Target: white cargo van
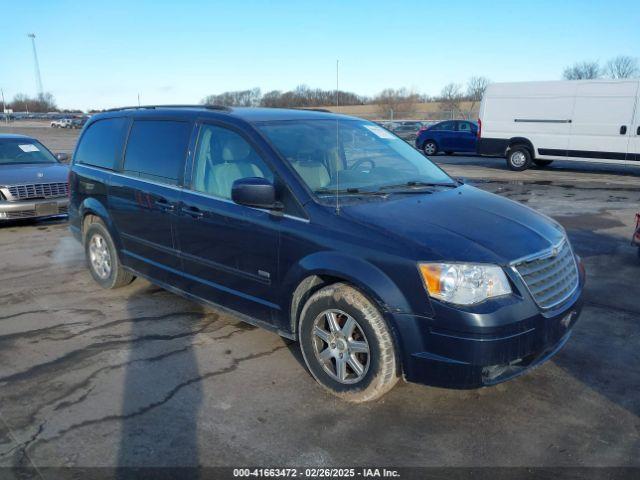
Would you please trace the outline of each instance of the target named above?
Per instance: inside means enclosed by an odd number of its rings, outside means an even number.
[[[505,156],[510,169],[518,171],[526,169],[533,163],[542,166],[550,164],[554,160],[570,160],[640,166],[640,79],[626,80],[591,80],[511,83],[496,83],[488,86],[480,106],[478,154]]]

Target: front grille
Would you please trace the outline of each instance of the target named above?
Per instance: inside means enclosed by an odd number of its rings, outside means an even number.
[[[28,184],[16,185],[5,187],[11,197],[8,200],[46,199],[66,196],[68,193],[68,186],[66,182],[61,182],[57,183]]]
[[[514,267],[523,280],[537,304],[542,308],[550,308],[563,302],[574,292],[578,285],[578,272],[574,255],[566,238],[550,255],[548,251],[538,257],[517,263]]]
[[[6,217],[4,218],[11,219],[18,219],[35,217],[36,215],[36,211],[32,209],[33,210],[12,211],[6,212]]]

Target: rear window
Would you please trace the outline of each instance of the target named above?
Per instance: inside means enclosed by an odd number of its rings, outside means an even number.
[[[191,126],[190,122],[160,120],[138,120],[133,123],[127,144],[124,166],[124,172],[168,184],[177,184],[184,162],[191,132]]]
[[[80,163],[108,169],[114,169],[117,161],[121,155],[128,122],[127,118],[122,117],[99,120],[90,125],[86,131],[82,136],[75,157],[75,161]]]

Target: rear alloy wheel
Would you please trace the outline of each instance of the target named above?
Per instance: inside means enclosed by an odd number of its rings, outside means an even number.
[[[88,266],[92,276],[97,283],[104,288],[111,289],[122,287],[132,282],[135,278],[135,276],[123,268],[120,262],[112,239],[106,227],[100,222],[94,222],[87,227],[84,239],[85,252]]]
[[[299,337],[302,353],[311,374],[321,385],[333,394],[347,401],[360,402],[374,400],[382,396],[394,386],[398,379],[398,364],[391,334],[386,322],[374,304],[358,290],[344,283],[338,283],[321,289],[309,298],[301,314],[299,330]]]
[[[423,149],[424,153],[428,156],[437,154],[438,150],[437,144],[433,141],[429,140],[423,145]]]
[[[507,165],[510,170],[517,171],[521,171],[525,170],[530,167],[531,163],[531,155],[528,148],[522,145],[515,145],[508,150],[507,155]]]

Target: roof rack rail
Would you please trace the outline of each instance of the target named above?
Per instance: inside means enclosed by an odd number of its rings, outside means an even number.
[[[324,108],[306,107],[293,107],[290,109],[298,110],[313,111],[317,112],[330,113],[336,113],[338,112],[333,112],[330,110]]]
[[[168,108],[201,108],[213,110],[226,111],[231,111],[231,108],[226,106],[221,105],[205,104],[171,104],[167,105],[152,105],[130,106],[118,107],[104,110],[104,112],[109,112],[125,110],[151,109]]]

